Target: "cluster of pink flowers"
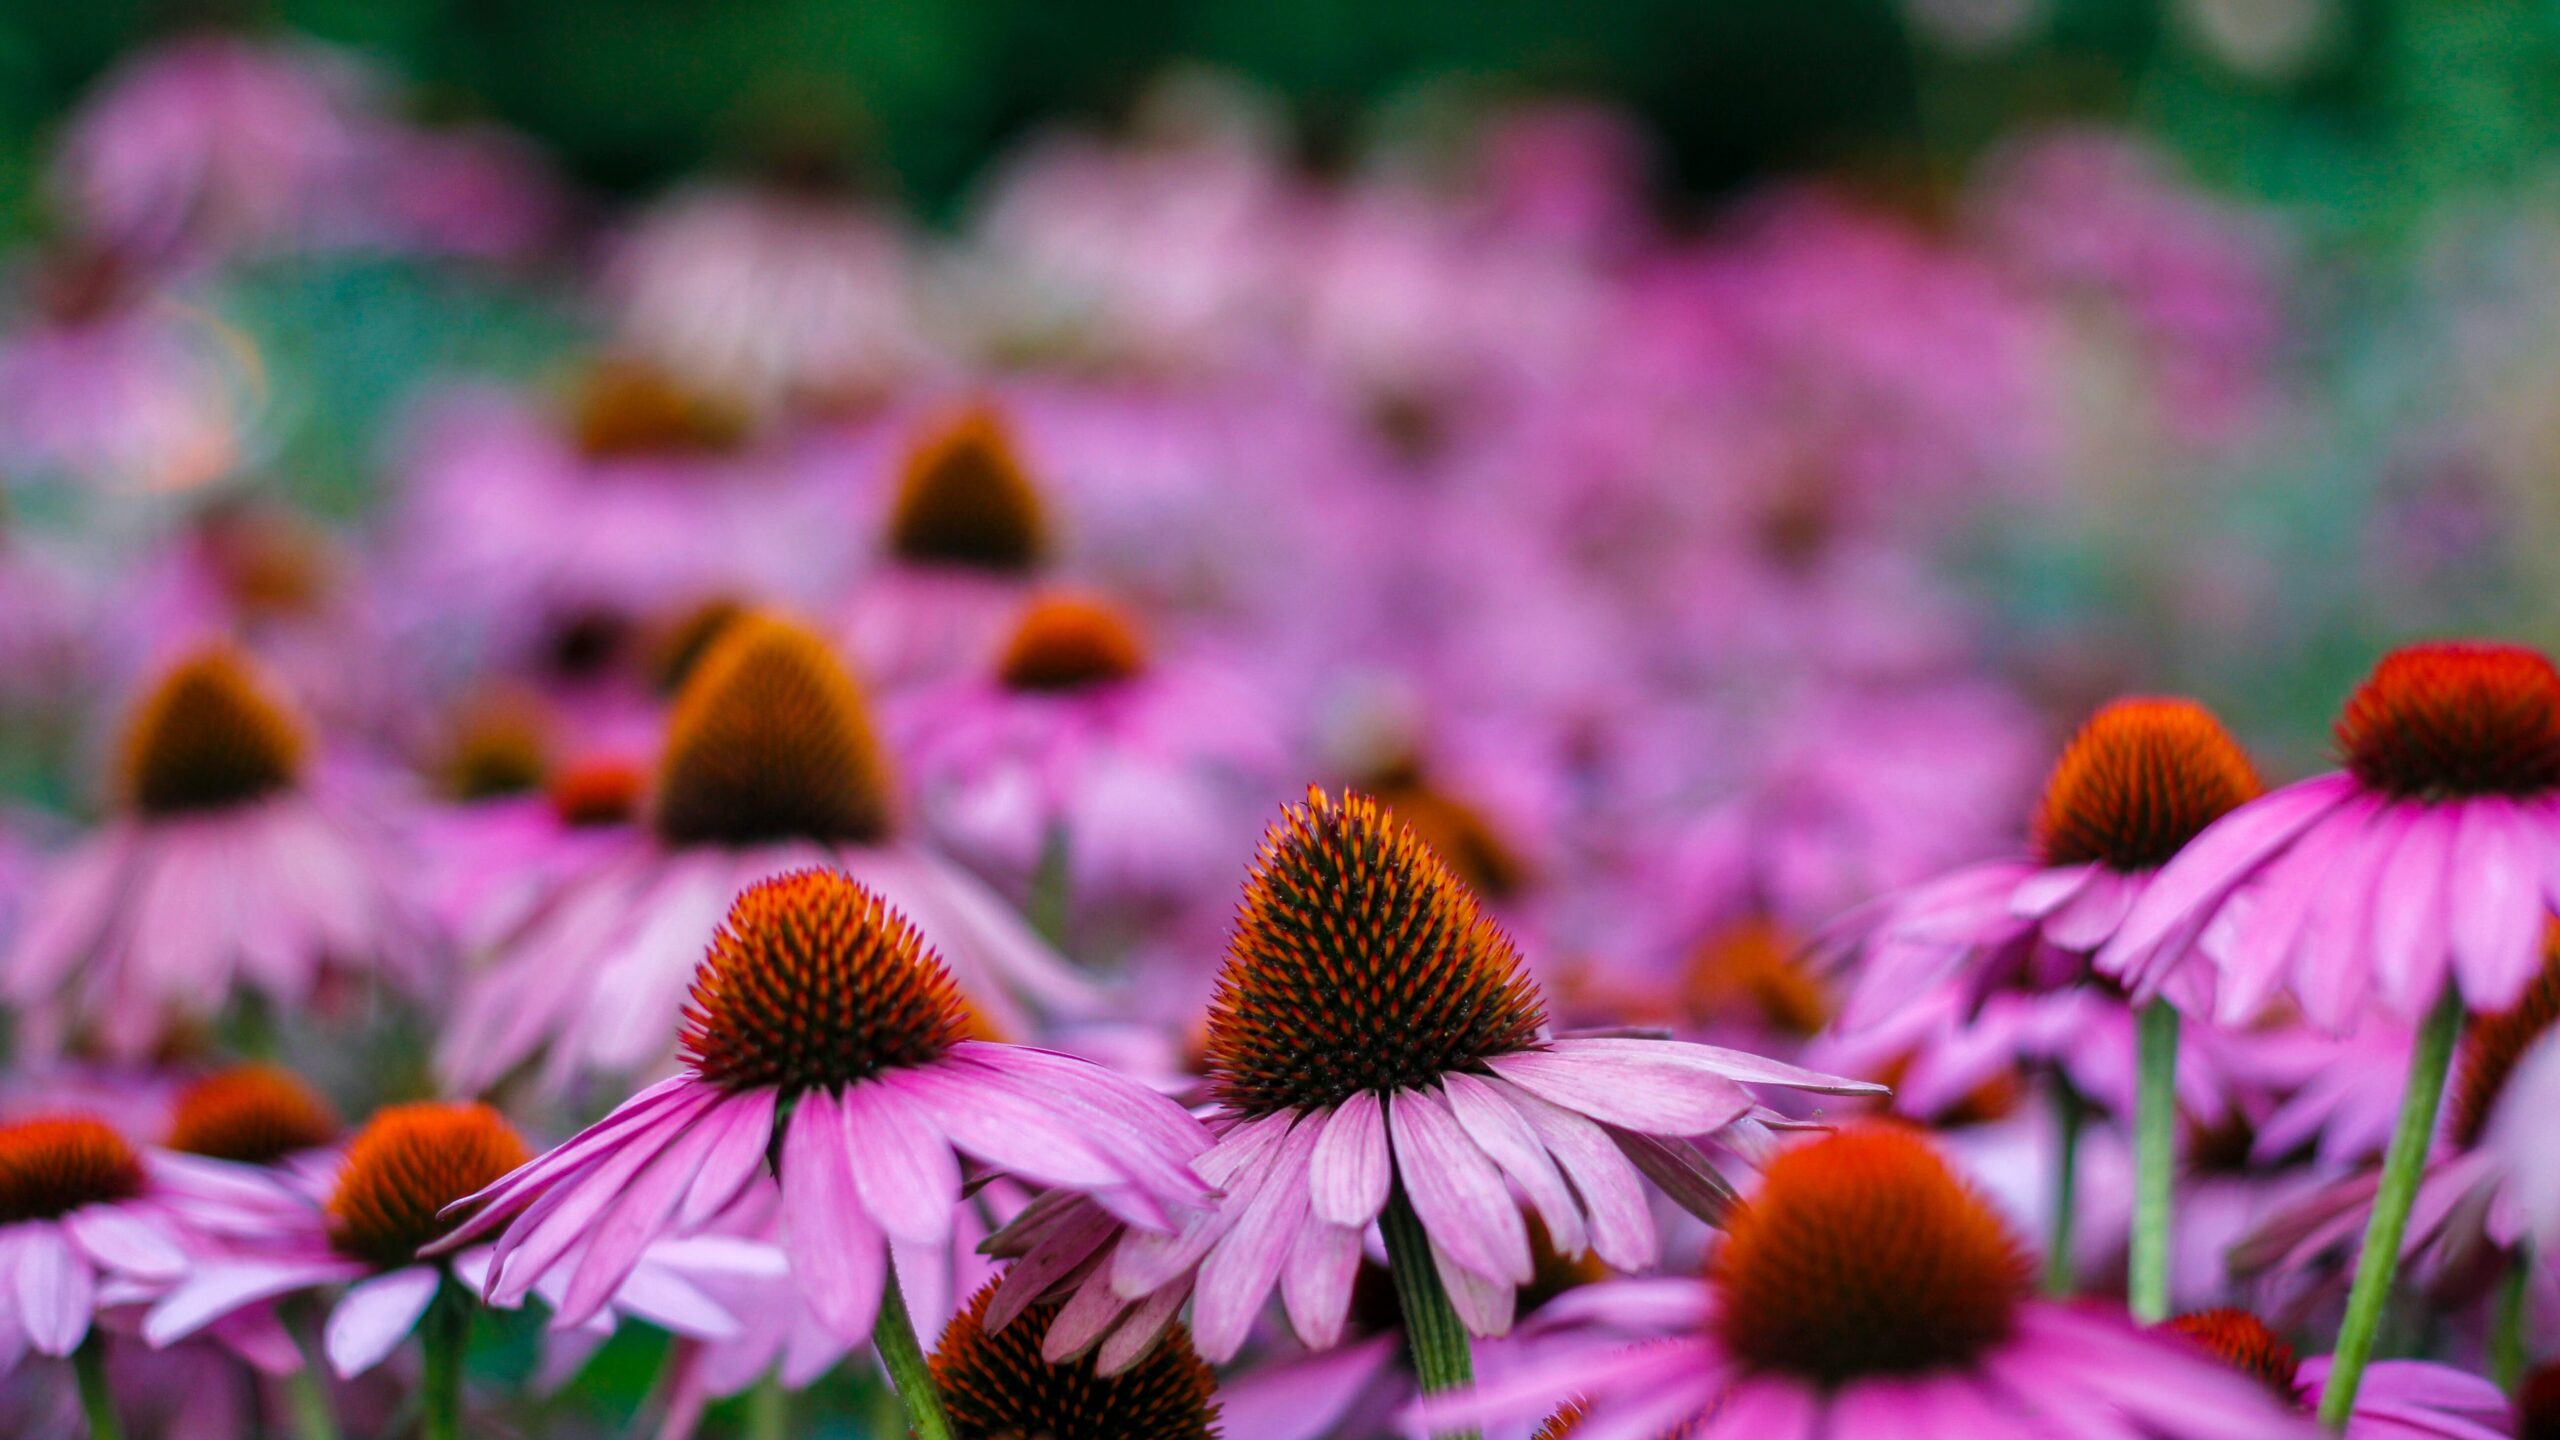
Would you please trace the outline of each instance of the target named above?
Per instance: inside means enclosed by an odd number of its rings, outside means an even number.
[[[2301,415],[2281,228],[2113,134],[2022,140],[1927,221],[1838,183],[1772,185],[1696,231],[1655,218],[1642,135],[1608,110],[1564,103],[1487,111],[1466,146],[1310,176],[1246,96],[1193,78],[1156,94],[1123,135],[1048,133],[1001,164],[947,237],[831,177],[737,173],[621,213],[581,203],[517,140],[410,125],[387,78],[300,44],[200,35],[113,70],[63,132],[51,189],[60,238],[24,257],[0,335],[0,476],[45,501],[0,531],[0,774],[26,802],[0,815],[0,1431],[28,1435],[474,1434],[874,1434],[1112,1440],[2227,1437],[2494,1440],[2560,1425],[2560,1166],[2560,674],[2531,647],[2476,638],[2371,648],[2319,770],[2278,700],[2208,685],[2181,625],[2216,616],[2199,544],[2123,587],[2166,626],[2019,612],[1989,530],[2109,553],[2172,475],[2199,484]],[[536,383],[438,376],[383,437],[361,516],[329,522],[287,504],[268,463],[292,414],[225,286],[263,264],[354,250],[549,299],[580,340]],[[621,1341],[656,1377],[610,1412],[580,1377]]]

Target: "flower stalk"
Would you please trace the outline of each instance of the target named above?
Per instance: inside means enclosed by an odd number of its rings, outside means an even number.
[[[2146,1326],[2168,1319],[2170,1304],[2168,1276],[2175,1160],[2176,1080],[2181,1017],[2167,1001],[2155,999],[2138,1013],[2138,1064],[2135,1125],[2136,1193],[2129,1255],[2128,1306],[2135,1319]]]
[[[892,1257],[884,1256],[885,1273],[883,1291],[873,1330],[874,1344],[894,1391],[904,1409],[910,1431],[917,1440],[952,1440],[952,1427],[928,1363],[918,1341]]]
[[[1398,1181],[1380,1220],[1412,1361],[1422,1391],[1425,1396],[1472,1389],[1474,1380],[1469,1338],[1442,1285],[1430,1251],[1430,1240]],[[1437,1432],[1435,1440],[1479,1440],[1480,1432],[1472,1428]]]
[[[2071,1296],[2077,1289],[2074,1255],[2079,1139],[2087,1117],[2087,1103],[2067,1077],[2056,1072],[2052,1080],[2052,1100],[2056,1132],[2054,1169],[2051,1186],[2047,1252],[2043,1278],[2044,1293],[2059,1298]]]
[[[104,1368],[104,1339],[101,1332],[93,1328],[71,1356],[90,1440],[123,1440],[123,1430],[115,1410],[112,1393]]]
[[[431,1302],[423,1325],[424,1365],[421,1398],[423,1440],[460,1440],[464,1433],[461,1424],[464,1363],[475,1300],[464,1288],[447,1278]]]
[[[2328,1380],[2319,1408],[2320,1422],[2333,1431],[2344,1431],[2372,1353],[2397,1268],[2412,1206],[2425,1164],[2464,1012],[2460,993],[2449,984],[2418,1031],[2399,1116],[2389,1143]]]

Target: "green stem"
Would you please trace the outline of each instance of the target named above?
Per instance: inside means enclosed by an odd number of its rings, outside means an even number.
[[[2056,1126],[2055,1154],[2044,1283],[2045,1294],[2058,1298],[2071,1296],[2077,1288],[2073,1252],[2076,1215],[2079,1137],[2087,1115],[2086,1103],[2066,1076],[2056,1073],[2053,1077],[2053,1107]]]
[[[2520,1245],[2502,1282],[2490,1340],[2491,1375],[2500,1388],[2512,1393],[2521,1381],[2530,1359],[2525,1339],[2525,1322],[2530,1286],[2535,1260],[2529,1245]]]
[[[1063,819],[1053,821],[1045,830],[1031,883],[1028,917],[1038,933],[1064,954],[1070,937],[1072,896],[1069,831]]]
[[[2135,1125],[2135,1203],[2129,1252],[2128,1303],[2134,1319],[2147,1326],[2167,1319],[2169,1310],[2169,1267],[2177,1108],[2176,1081],[2180,1016],[2166,1001],[2152,1001],[2138,1014],[2138,1066]]]
[[[788,1440],[790,1433],[791,1396],[776,1370],[763,1376],[747,1394],[744,1421],[744,1433],[748,1440]]]
[[[423,1440],[462,1440],[461,1424],[464,1363],[475,1300],[464,1288],[447,1278],[430,1304],[423,1326],[424,1372],[420,1398]]]
[[[1472,1389],[1474,1380],[1469,1338],[1440,1281],[1427,1235],[1398,1181],[1380,1220],[1393,1282],[1399,1300],[1413,1365],[1424,1395]],[[1436,1440],[1476,1440],[1480,1432],[1470,1429],[1440,1432]]]
[[[303,1360],[299,1367],[284,1377],[286,1396],[299,1440],[340,1440],[341,1435],[327,1391],[320,1348],[308,1338],[317,1331],[316,1312],[308,1302],[297,1300],[284,1307],[279,1316],[292,1336]]]
[[[2441,1098],[2464,1013],[2459,993],[2450,984],[2417,1034],[2400,1111],[2388,1148],[2319,1413],[2321,1422],[2333,1431],[2344,1430],[2373,1349],[2396,1272],[2409,1216],[2426,1162]]]
[[[894,1258],[884,1256],[886,1271],[881,1301],[873,1332],[874,1344],[894,1390],[904,1408],[911,1433],[918,1440],[952,1440],[953,1432],[928,1364],[918,1342],[897,1275]]]
[[[115,1411],[112,1394],[104,1369],[104,1336],[93,1327],[71,1356],[80,1397],[91,1440],[122,1440],[123,1431]]]

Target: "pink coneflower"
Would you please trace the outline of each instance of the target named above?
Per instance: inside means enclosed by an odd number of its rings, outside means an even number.
[[[2380,1175],[2322,1418],[2343,1424],[2382,1319],[2465,1010],[2501,1011],[2516,1003],[2542,966],[2544,924],[2560,887],[2560,673],[2541,653],[2514,645],[2451,643],[2402,648],[2385,657],[2345,706],[2335,728],[2347,768],[2270,793],[2214,823],[2163,870],[2097,960],[2147,997],[2172,984],[2214,987],[2220,1016],[2244,1020],[2283,986],[2315,1024],[2343,1032],[2373,1004],[2405,1019],[2422,1015],[2400,1112]],[[2228,925],[2223,943],[2204,943],[2212,927]],[[2209,972],[2188,963],[2199,952],[2212,962]]]
[[[1012,419],[990,403],[976,403],[935,417],[910,441],[889,499],[881,557],[875,569],[857,582],[839,610],[848,647],[876,682],[894,688],[926,680],[983,673],[997,662],[1005,635],[1040,572],[1055,558],[1057,517],[1027,464]]]
[[[1232,678],[1183,657],[1159,657],[1132,617],[1108,602],[1078,592],[1040,596],[1022,611],[992,673],[943,685],[889,710],[927,809],[964,852],[1014,876],[1031,876],[1050,856],[1075,895],[1129,901],[1180,899],[1199,892],[1205,867],[1214,867],[1239,792],[1275,766],[1280,747],[1253,696]]]
[[[1905,1026],[1928,1012],[1916,1002],[1935,986],[1958,986],[1965,1002],[1941,1021],[1970,1034],[1921,1037],[1924,1049],[1997,1052],[2004,1031],[2056,1071],[2060,1086],[2096,1089],[2135,1121],[2140,1172],[2131,1285],[2136,1315],[2154,1319],[2167,1313],[2169,1167],[2180,1044],[2173,1012],[2156,1006],[2140,1018],[2117,996],[2090,985],[2090,964],[2167,864],[2210,825],[2260,795],[2257,771],[2217,719],[2201,705],[2182,699],[2140,698],[2115,701],[2099,710],[2065,748],[2046,782],[2032,825],[2033,852],[2024,858],[1975,866],[1881,902],[1852,921],[1848,951],[1863,962],[1840,1019],[1843,1031]],[[2211,1078],[2188,1065],[2188,1086],[2207,1107],[2222,1104]],[[2067,1226],[2075,1197],[2057,1190],[2055,1226]],[[2067,1091],[2059,1097],[2066,1125],[2074,1123],[2078,1095]]]
[[[119,1289],[163,1285],[187,1273],[194,1241],[143,1157],[107,1124],[86,1116],[53,1116],[0,1124],[0,1280],[0,1372],[15,1366],[28,1350],[55,1358],[84,1352],[83,1386],[93,1383],[85,1364],[94,1361],[95,1347],[82,1351],[97,1308]]]
[[[2115,1316],[2032,1297],[2029,1261],[1999,1216],[1914,1132],[1866,1127],[1790,1149],[1769,1165],[1757,1193],[1734,1210],[1704,1279],[1628,1281],[1587,1288],[1558,1303],[1564,1319],[1657,1337],[1630,1347],[1606,1338],[1543,1350],[1479,1393],[1424,1401],[1419,1414],[1433,1426],[1538,1416],[1565,1399],[1579,1402],[1574,1440],[1637,1440],[1671,1433],[1700,1440],[1835,1435],[1871,1440],[1948,1435],[2027,1440],[2079,1432],[2168,1440],[2315,1435],[2257,1384],[2175,1339],[2142,1333]]]
[[[163,1287],[143,1320],[142,1335],[158,1347],[272,1311],[286,1296],[345,1287],[329,1306],[322,1344],[332,1371],[342,1380],[360,1375],[386,1360],[408,1335],[426,1325],[428,1434],[450,1437],[460,1401],[458,1362],[473,1303],[470,1292],[485,1275],[487,1247],[448,1257],[443,1244],[459,1223],[447,1211],[528,1158],[524,1143],[498,1113],[479,1103],[419,1102],[378,1111],[330,1164],[279,1179],[268,1197],[235,1185],[220,1252],[199,1257],[176,1284]],[[626,1312],[688,1336],[726,1335],[733,1322],[708,1298],[659,1269],[637,1280],[627,1271],[589,1313]]]
[[[1650,1264],[1659,1245],[1642,1180],[1651,1177],[1691,1208],[1713,1213],[1727,1192],[1692,1141],[1756,1118],[1753,1084],[1845,1094],[1882,1090],[1737,1052],[1668,1041],[1544,1036],[1542,999],[1515,949],[1443,863],[1368,797],[1313,791],[1269,830],[1248,882],[1211,1012],[1205,1068],[1220,1138],[1197,1168],[1227,1192],[1217,1208],[1172,1236],[1123,1234],[1107,1215],[1043,1199],[997,1239],[1001,1251],[1022,1254],[996,1307],[999,1324],[1044,1290],[1072,1292],[1045,1344],[1060,1359],[1096,1346],[1105,1372],[1133,1363],[1189,1297],[1200,1352],[1219,1363],[1234,1355],[1275,1287],[1301,1340],[1321,1349],[1340,1339],[1365,1232],[1382,1225],[1411,1327],[1442,1326],[1416,1353],[1425,1388],[1444,1388],[1465,1373],[1465,1335],[1501,1335],[1535,1269],[1522,1197],[1565,1257],[1591,1252],[1622,1271]]]
[[[2513,1409],[2497,1384],[2451,1367],[2417,1360],[2375,1362],[2367,1371],[2357,1404],[2341,1433],[2354,1440],[2503,1440],[2512,1433]],[[2235,1369],[2265,1384],[2280,1401],[2307,1416],[2316,1402],[2331,1364],[2328,1356],[2300,1360],[2291,1345],[2247,1309],[2221,1308],[2181,1315],[2166,1325]]]
[[[817,865],[845,869],[898,904],[950,959],[969,1002],[1007,1037],[1031,1034],[1041,1014],[1078,1011],[1092,1000],[1091,989],[977,881],[905,838],[886,758],[875,741],[866,696],[822,640],[795,623],[761,614],[733,621],[692,671],[668,721],[645,826],[620,835],[620,845],[550,893],[501,945],[490,967],[469,978],[439,1061],[457,1089],[483,1090],[548,1046],[545,1074],[554,1085],[585,1072],[630,1073],[665,1061],[694,969],[721,916],[742,888],[778,872]]]
[[[327,979],[372,974],[412,991],[425,983],[438,958],[438,944],[402,888],[400,844],[327,773],[318,773],[300,720],[238,651],[216,646],[183,658],[164,673],[128,719],[119,756],[116,812],[71,852],[39,890],[6,961],[6,992],[30,1011],[38,1044],[92,1043],[112,1058],[138,1058],[174,1027],[211,1018],[240,989],[256,991],[289,1013],[313,1003]]]
[[[560,1320],[576,1324],[620,1282],[653,1237],[702,1228],[749,1191],[779,1187],[782,1242],[800,1299],[839,1338],[872,1333],[903,1394],[915,1405],[913,1376],[899,1369],[915,1343],[889,1258],[889,1241],[934,1245],[949,1241],[964,1182],[960,1155],[1091,1200],[1148,1233],[1167,1233],[1211,1195],[1189,1167],[1208,1137],[1178,1106],[1117,1075],[1061,1054],[970,1039],[976,1017],[919,933],[877,895],[839,873],[809,869],[757,883],[738,898],[696,975],[682,1030],[683,1073],[646,1090],[576,1138],[472,1197],[483,1208],[448,1244],[501,1230],[488,1293],[505,1303],[548,1276],[570,1274]]]
[[[1977,865],[1899,893],[1855,915],[1843,939],[1857,970],[1837,1023],[1856,1031],[1893,1015],[1916,995],[1956,977],[1975,1001],[2003,989],[2043,993],[2085,982],[2090,958],[2106,945],[2164,866],[2205,828],[2263,792],[2256,771],[2216,717],[2192,700],[2139,698],[2115,701],[2099,710],[2067,746],[2048,777],[2034,817],[2029,854]]]
[[[2451,985],[2475,1011],[2512,1005],[2540,964],[2542,926],[2560,882],[2560,673],[2538,652],[2506,644],[2448,643],[2404,648],[2386,656],[2346,705],[2335,727],[2346,768],[2286,787],[2233,811],[2179,853],[2134,905],[2100,955],[2100,967],[2156,994],[2221,916],[2233,927],[2227,944],[2202,950],[2214,963],[2220,1017],[2248,1020],[2281,985],[2315,1022],[2342,1032],[2370,999],[2414,1020]]]

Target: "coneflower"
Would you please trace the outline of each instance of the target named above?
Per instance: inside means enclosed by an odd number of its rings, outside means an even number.
[[[615,1291],[657,1237],[702,1231],[749,1192],[779,1191],[781,1239],[798,1297],[834,1336],[849,1342],[869,1332],[923,1436],[947,1436],[893,1269],[888,1245],[947,1246],[964,1193],[961,1156],[1092,1202],[1149,1233],[1170,1233],[1211,1194],[1188,1164],[1209,1142],[1206,1132],[1174,1103],[1096,1066],[1060,1054],[979,1040],[973,1012],[921,934],[879,896],[839,873],[810,869],[756,883],[736,900],[695,976],[681,1031],[682,1074],[649,1088],[567,1143],[470,1198],[478,1213],[443,1243],[448,1248],[503,1229],[487,1291],[508,1304],[546,1283],[562,1284],[558,1323],[579,1324]]]
[[[687,985],[723,913],[742,889],[782,871],[822,866],[850,871],[899,906],[948,959],[970,1002],[1000,1034],[1031,1035],[1044,1014],[1080,1013],[1094,1002],[1092,990],[979,882],[910,840],[865,693],[821,639],[795,623],[762,613],[732,620],[690,674],[668,721],[643,825],[608,829],[581,847],[586,862],[523,908],[524,921],[499,941],[493,962],[469,979],[438,1059],[455,1089],[481,1091],[547,1049],[544,1076],[555,1086],[580,1073],[632,1074],[659,1063],[668,1055]]]
[[[1755,1440],[1767,1436],[1855,1436],[1862,1440],[1926,1440],[1960,1434],[1980,1440],[2027,1440],[2082,1431],[2169,1440],[2312,1436],[2316,1427],[2264,1385],[2175,1338],[2142,1332],[2121,1319],[2036,1297],[2029,1258],[1992,1205],[1957,1177],[1917,1132],[1877,1125],[1808,1141],[1771,1161],[1756,1192],[1736,1208],[1702,1278],[1610,1282],[1576,1291],[1549,1308],[1556,1332],[1481,1394],[1424,1399],[1414,1418],[1429,1425],[1533,1419],[1572,1401],[1551,1423],[1573,1438],[1682,1436],[1699,1440]]]
[[[876,565],[848,593],[837,612],[849,648],[876,681],[895,690],[921,682],[959,679],[993,666],[1016,611],[1058,550],[1057,521],[1007,410],[980,400],[927,418],[908,441],[892,480]]]
[[[29,1350],[50,1357],[74,1356],[83,1398],[93,1416],[114,1413],[91,1323],[104,1295],[119,1286],[145,1290],[183,1277],[204,1245],[138,1151],[103,1121],[83,1115],[55,1115],[0,1124],[0,1337],[0,1373],[14,1367]]]
[[[1104,1215],[1039,1201],[998,1242],[1021,1256],[990,1316],[1000,1327],[1044,1291],[1070,1295],[1047,1334],[1046,1353],[1060,1359],[1094,1348],[1106,1374],[1136,1361],[1189,1297],[1195,1340],[1213,1363],[1233,1357],[1275,1287],[1301,1340],[1322,1349],[1340,1338],[1366,1231],[1382,1228],[1423,1387],[1437,1391],[1469,1383],[1468,1334],[1501,1335],[1535,1269],[1523,1202],[1567,1258],[1590,1252],[1620,1271],[1652,1262],[1658,1241],[1643,1182],[1649,1177],[1690,1209],[1714,1217],[1730,1193],[1691,1139],[1755,1124],[1754,1086],[1875,1094],[1882,1090],[1733,1051],[1669,1041],[1551,1036],[1519,954],[1442,862],[1367,797],[1312,791],[1268,832],[1248,880],[1211,1011],[1205,1070],[1220,1139],[1196,1167],[1225,1193],[1217,1208],[1171,1236],[1121,1233]]]
[[[491,1108],[475,1103],[423,1102],[389,1106],[368,1119],[331,1163],[283,1173],[271,1199],[209,1190],[194,1200],[226,1242],[222,1251],[204,1256],[152,1303],[141,1332],[155,1347],[175,1344],[245,1312],[268,1312],[288,1297],[311,1291],[340,1291],[328,1308],[322,1345],[332,1371],[343,1380],[373,1369],[423,1324],[426,1373],[423,1399],[428,1435],[448,1440],[462,1433],[460,1360],[475,1304],[473,1288],[489,1261],[485,1250],[453,1256],[448,1241],[469,1209],[468,1198],[524,1162],[530,1153],[511,1126]],[[730,1318],[690,1291],[659,1285],[626,1308],[658,1325],[699,1338],[728,1333]],[[265,1088],[264,1081],[245,1081],[239,1089]]]
[[[216,646],[187,655],[166,670],[137,704],[121,738],[114,813],[71,851],[38,890],[6,958],[5,993],[30,1012],[20,1038],[40,1050],[78,1042],[125,1060],[144,1056],[172,1029],[209,1020],[239,990],[254,991],[288,1013],[309,1004],[325,974],[371,971],[410,991],[426,984],[440,950],[406,888],[404,851],[375,815],[318,766],[303,723],[243,653]]]
[[[1216,1378],[1177,1326],[1140,1363],[1113,1375],[1100,1375],[1089,1357],[1054,1364],[1042,1355],[1039,1339],[1047,1307],[1029,1317],[1030,1323],[991,1333],[984,1323],[995,1285],[983,1287],[945,1330],[930,1361],[933,1377],[950,1410],[954,1440],[1212,1440],[1217,1436]]]
[[[166,1143],[170,1151],[247,1165],[266,1165],[328,1145],[337,1137],[342,1123],[331,1105],[291,1072],[271,1065],[253,1064],[216,1072],[181,1089],[174,1102]]]
[[[2218,820],[2162,870],[2100,953],[2099,965],[2149,999],[2175,983],[2212,993],[2221,1018],[2250,1019],[2281,987],[2317,1025],[2342,1033],[2372,1004],[2421,1024],[2402,1104],[2365,1236],[2322,1417],[2342,1425],[2379,1329],[2464,1011],[2511,1007],[2541,967],[2543,924],[2560,895],[2560,673],[2541,652],[2505,643],[2442,643],[2407,647],[2387,654],[2345,704],[2334,729],[2345,768],[2270,793]],[[2205,943],[2227,916],[2227,941]]]
[[[1282,748],[1271,721],[1269,699],[1244,682],[1237,668],[1195,648],[1161,651],[1126,608],[1091,594],[1062,590],[1039,593],[1022,608],[994,661],[982,671],[918,689],[888,711],[917,779],[917,790],[961,853],[984,868],[1028,879],[1033,915],[1053,938],[1065,935],[1071,896],[1136,906],[1192,899],[1216,884],[1215,857],[1244,807],[1238,797],[1261,791],[1276,774]]]
[[[2057,1022],[2029,1027],[2046,1049],[2029,1057],[2050,1067],[2062,1136],[2050,1240],[2049,1279],[2056,1290],[2068,1291],[2077,1129],[2090,1076],[2133,1073],[2137,1184],[2129,1272],[2132,1309],[2138,1318],[2155,1322],[2168,1314],[2169,1218],[2180,1040],[2177,1010],[2158,998],[2136,1010],[2086,993],[2093,957],[2106,947],[2166,866],[2207,828],[2259,796],[2264,788],[2246,755],[2211,711],[2185,698],[2128,698],[2103,706],[2070,741],[2050,771],[2031,823],[2028,854],[1964,869],[1886,899],[1848,918],[1830,937],[1837,958],[1858,962],[1856,976],[1838,1023],[1844,1033],[1932,1024],[1924,996],[1951,985],[1960,993],[1959,1019],[1973,1022],[1994,998],[2017,994]],[[1917,1043],[1979,1052],[1984,1038],[1968,1023]]]

